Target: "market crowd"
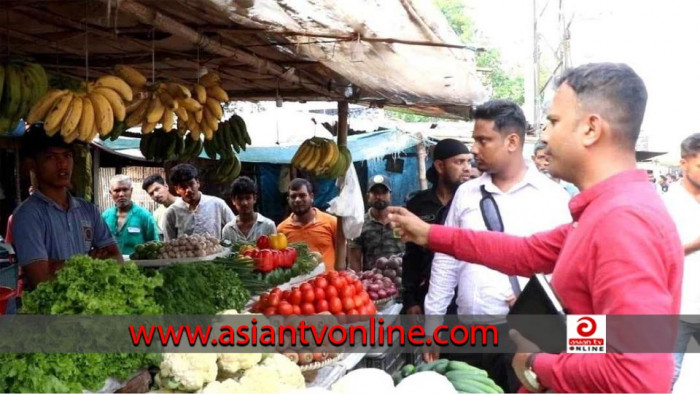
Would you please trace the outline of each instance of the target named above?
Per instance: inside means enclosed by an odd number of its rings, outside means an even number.
[[[570,314],[700,315],[700,289],[694,282],[700,272],[700,132],[689,136],[681,143],[681,172],[659,176],[636,168],[635,149],[648,97],[643,80],[627,65],[603,63],[581,66],[567,71],[560,79],[541,139],[528,159],[523,155],[527,124],[520,106],[507,100],[491,100],[474,109],[473,146],[451,139],[441,140],[432,150],[432,165],[426,176],[432,187],[411,194],[403,207],[391,207],[392,186],[388,176],[378,175],[369,178],[366,198],[368,206],[360,236],[348,242],[347,266],[356,271],[372,270],[379,258],[402,254],[402,313],[413,315],[483,315],[504,334],[509,328],[505,317],[530,277],[537,273],[548,274],[553,288]],[[242,175],[231,184],[230,207],[224,199],[202,193],[198,168],[186,163],[172,167],[167,180],[156,173],[143,180],[142,187],[159,207],[152,213],[132,201],[133,181],[125,175],[113,176],[108,185],[114,205],[101,213],[95,205],[70,195],[73,152],[60,136],[48,137],[40,124],[33,124],[23,136],[22,153],[37,181],[35,192],[15,210],[8,233],[30,288],[51,278],[67,259],[76,253],[121,261],[141,243],[206,233],[223,240],[249,242],[281,232],[291,242],[304,242],[321,254],[327,271],[335,270],[337,219],[314,206],[314,185],[308,179],[293,179],[286,192],[290,215],[278,225],[255,210],[259,189],[253,180]],[[513,330],[504,345],[509,353],[442,355],[430,348],[422,355],[427,362],[442,357],[464,360],[486,371],[505,390],[553,391],[668,392],[677,378],[690,337],[700,338],[700,324],[680,318],[675,354],[546,354]]]

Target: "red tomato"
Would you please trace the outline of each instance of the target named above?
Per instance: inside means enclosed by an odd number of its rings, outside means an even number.
[[[341,280],[341,278],[337,277],[336,278],[332,278],[330,281],[330,285],[331,285],[336,288],[339,292],[345,287]]]
[[[282,300],[289,300],[291,293],[291,291],[287,290],[286,290],[282,292],[281,297]]]
[[[333,315],[338,314],[338,313],[343,311],[343,305],[341,301],[338,297],[331,297],[333,298],[329,298],[328,305],[329,303],[329,310]]]
[[[292,305],[293,309],[293,314],[297,315],[301,315],[301,309],[299,305]]]
[[[300,305],[302,301],[302,292],[298,289],[293,289],[291,292],[290,296],[289,301],[292,305]]]
[[[293,314],[293,309],[292,305],[286,302],[283,302],[279,304],[277,308],[277,312],[282,315],[289,315]]]
[[[304,292],[308,290],[313,290],[313,286],[310,283],[306,282],[307,283],[303,283],[300,287],[300,289],[303,293]]]
[[[301,306],[301,314],[306,315],[312,315],[316,313],[314,306],[310,303],[303,303]]]
[[[350,286],[343,288],[340,294],[343,298],[349,297],[353,297],[354,295],[354,286]]]
[[[273,293],[269,296],[268,301],[268,306],[277,307],[280,302],[280,295],[279,293],[275,293],[273,289]]]
[[[359,315],[359,313],[357,309],[354,308],[350,309],[347,313],[347,315]]]
[[[265,308],[263,312],[263,314],[267,316],[276,314],[276,309],[274,306],[270,306],[266,308]]]
[[[260,300],[259,298],[260,305],[264,307],[265,306],[267,305],[269,296],[270,294],[266,292],[260,295]]]
[[[366,304],[367,312],[368,315],[375,315],[377,311],[376,312],[376,307],[373,302],[369,302],[371,303]]]
[[[317,300],[315,304],[315,309],[318,313],[323,312],[325,312],[329,310],[329,306],[328,302],[324,299],[319,299],[321,300]]]
[[[343,305],[343,309],[346,311],[348,311],[355,308],[355,305],[354,301],[352,297],[344,297],[342,301]]]
[[[371,301],[367,292],[365,291],[363,291],[359,293],[359,297],[360,296],[362,301],[361,304],[363,304],[363,305],[371,302]]]
[[[362,305],[364,305],[363,299],[361,295],[357,294],[353,296],[353,300],[356,307],[357,308],[358,308]]]
[[[326,276],[329,278],[335,278],[339,277],[339,273],[336,271],[331,271],[326,274]]]
[[[272,290],[271,290],[270,294],[279,294],[283,291],[279,288],[277,287]]]
[[[361,315],[367,315],[369,314],[366,305],[362,305],[358,308],[358,313]]]
[[[338,297],[339,295],[337,290],[334,286],[330,285],[328,285],[325,289],[326,299],[330,299],[333,297]]]
[[[315,299],[315,295],[314,291],[311,287],[310,289],[302,291],[302,301],[306,303],[313,303]]]
[[[364,290],[362,283],[358,280],[359,281],[355,281],[354,286],[355,289],[355,293],[358,294]]]
[[[343,276],[342,276],[337,279],[340,281],[341,285],[342,288],[346,287],[348,283],[347,278]]]
[[[321,288],[325,289],[328,285],[328,281],[323,277],[319,277],[314,280],[314,287],[317,288]]]
[[[325,292],[323,288],[316,287],[314,290],[315,299],[318,300],[325,300],[326,298]]]

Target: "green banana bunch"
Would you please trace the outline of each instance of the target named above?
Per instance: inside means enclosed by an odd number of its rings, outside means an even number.
[[[11,62],[6,64],[0,64],[0,133],[4,133],[15,126],[20,119],[26,119],[29,109],[45,94],[48,89],[48,78],[44,69],[39,65],[34,63],[16,62]]]

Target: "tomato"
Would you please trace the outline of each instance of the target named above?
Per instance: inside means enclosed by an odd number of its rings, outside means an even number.
[[[331,271],[326,274],[327,278],[335,278],[339,277],[339,272],[337,271]]]
[[[300,289],[303,293],[304,292],[308,290],[313,290],[313,286],[310,283],[306,282],[307,283],[303,283],[300,287]]]
[[[277,306],[277,310],[278,314],[285,315],[290,315],[293,313],[293,309],[292,305],[287,302],[279,302],[281,303]]]
[[[362,305],[358,308],[358,313],[361,315],[368,315],[367,305]]]
[[[291,292],[290,296],[289,301],[292,305],[300,305],[302,301],[302,292],[298,289],[293,289]]]
[[[346,277],[345,277],[342,276],[338,278],[339,282],[341,283],[341,287],[344,288],[347,286],[348,282]]]
[[[364,290],[362,283],[358,280],[354,282],[355,293],[358,294]]]
[[[350,286],[343,288],[340,294],[343,298],[349,297],[353,297],[354,295],[354,286]]]
[[[270,294],[278,294],[282,292],[283,291],[279,288],[277,287],[272,290],[271,290]]]
[[[265,306],[267,305],[268,299],[270,294],[266,292],[260,295],[260,300],[259,298],[260,305]]]
[[[371,303],[366,304],[367,312],[368,315],[374,315],[377,313],[375,304],[373,302],[369,302]]]
[[[274,289],[273,292],[269,297],[268,300],[268,305],[274,307],[278,306],[278,305],[280,302],[280,294],[278,293],[274,293]]]
[[[330,285],[331,285],[337,289],[339,291],[340,291],[345,287],[343,283],[341,282],[341,278],[337,277],[336,278],[332,278],[330,281]]]
[[[352,297],[344,297],[342,301],[344,310],[347,311],[351,310],[351,309],[355,308],[355,305],[354,301]]]
[[[276,309],[274,306],[270,306],[266,308],[265,308],[263,312],[263,314],[267,316],[276,314]]]
[[[313,303],[315,299],[315,294],[313,289],[308,289],[310,290],[303,290],[302,295],[302,301],[308,303]]]
[[[363,291],[359,293],[359,297],[360,295],[362,302],[360,303],[364,305],[366,304],[371,302],[371,301],[367,292],[365,291]]]
[[[293,314],[298,315],[302,314],[301,313],[301,309],[299,305],[292,305],[293,309]]]
[[[333,297],[328,299],[330,300],[328,302],[329,306],[329,311],[333,314],[338,314],[338,313],[343,311],[343,305],[339,297]]]
[[[301,306],[301,314],[306,315],[312,315],[316,313],[315,309],[313,305],[313,304],[304,302]]]
[[[318,313],[322,312],[326,312],[329,310],[329,306],[328,302],[324,299],[319,299],[321,300],[317,300],[315,304],[315,309]]]
[[[357,294],[353,296],[353,300],[356,307],[357,308],[358,308],[364,304],[362,296],[358,294]]]
[[[314,280],[314,287],[316,288],[320,288],[324,289],[328,286],[328,282],[325,278],[321,277],[319,277]]]
[[[286,290],[282,292],[281,297],[282,300],[289,300],[291,293],[291,291],[287,290]]]
[[[325,300],[326,298],[325,292],[323,288],[318,288],[318,287],[314,289],[315,300]]]
[[[326,299],[330,299],[333,297],[337,297],[340,295],[339,294],[337,290],[334,286],[330,285],[328,285],[325,289]]]

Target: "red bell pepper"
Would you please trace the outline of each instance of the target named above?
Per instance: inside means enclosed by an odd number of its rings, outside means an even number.
[[[274,258],[274,264],[275,268],[283,268],[284,266],[284,256],[280,251],[276,250],[272,250],[271,252]]]
[[[258,268],[261,272],[266,273],[270,272],[275,269],[275,265],[274,258],[270,250],[263,250],[259,252],[259,256],[255,263],[259,260],[259,264]]]
[[[263,235],[258,238],[256,244],[259,249],[268,249],[270,246],[270,240],[268,236]]]
[[[292,268],[298,256],[298,253],[296,249],[292,247],[288,247],[284,249],[285,259],[285,267],[288,268]]]

